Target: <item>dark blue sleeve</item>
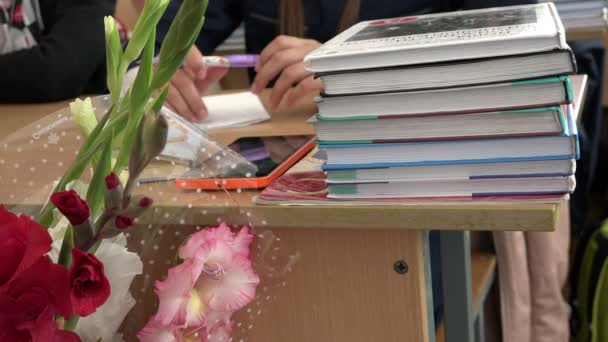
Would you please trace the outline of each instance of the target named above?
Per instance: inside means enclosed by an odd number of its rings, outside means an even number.
[[[242,14],[243,8],[241,0],[209,0],[209,2],[205,17],[206,17],[204,25],[195,43],[203,54],[209,54],[227,38],[238,27],[242,20]],[[157,52],[160,46],[167,33],[173,20],[177,13],[183,1],[181,0],[172,0],[169,5],[165,13],[161,19],[157,28],[157,35],[156,39],[157,45]]]
[[[464,0],[463,9],[475,9],[497,7],[508,6],[528,4],[533,4],[539,2],[536,0]]]

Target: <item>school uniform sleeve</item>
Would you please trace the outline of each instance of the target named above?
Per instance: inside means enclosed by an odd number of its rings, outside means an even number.
[[[239,0],[218,0],[209,2],[205,17],[205,21],[202,29],[195,43],[196,45],[203,54],[210,54],[239,26],[242,20],[243,12],[243,1]],[[172,22],[176,15],[183,1],[181,0],[172,0],[157,27],[156,46],[158,53],[160,46],[168,31]]]
[[[114,13],[115,0],[62,0],[52,1],[41,1],[41,9],[45,27],[43,34],[38,40],[38,45],[32,48],[14,52],[0,56],[0,70],[2,74],[0,78],[0,102],[38,102],[62,100],[75,97],[84,93],[103,92],[105,88],[103,80],[105,79],[105,43],[103,17]]]

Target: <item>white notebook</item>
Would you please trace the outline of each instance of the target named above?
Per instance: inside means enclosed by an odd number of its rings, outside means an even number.
[[[247,126],[268,120],[270,117],[264,106],[258,96],[248,91],[235,93],[207,96],[202,98],[208,110],[208,117],[197,126],[207,130]]]

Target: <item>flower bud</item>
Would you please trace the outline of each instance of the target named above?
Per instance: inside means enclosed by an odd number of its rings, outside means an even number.
[[[149,112],[144,115],[140,124],[129,161],[129,173],[130,177],[137,178],[143,170],[152,160],[152,159],[160,154],[164,148],[167,140],[168,126],[166,119],[162,116],[154,112]]]
[[[117,215],[114,221],[114,225],[119,229],[125,229],[134,225],[135,221],[135,219],[131,217],[122,215]]]
[[[119,209],[121,204],[123,191],[119,177],[115,173],[111,172],[105,179],[106,189],[104,198],[105,202],[105,210],[110,212],[115,211]]]
[[[97,125],[98,121],[90,98],[87,98],[84,100],[77,99],[70,103],[70,110],[73,116],[73,121],[77,124],[81,131],[84,137],[88,137]]]
[[[68,191],[53,193],[50,198],[51,201],[57,208],[68,220],[73,226],[81,224],[87,220],[90,216],[90,210],[88,205],[85,201],[81,199],[77,192],[73,190]]]
[[[113,172],[106,176],[105,178],[105,182],[107,190],[113,190],[120,186],[121,184],[119,177]]]
[[[119,214],[132,217],[139,217],[153,204],[153,200],[151,198],[139,195],[131,197],[128,205],[124,211]]]

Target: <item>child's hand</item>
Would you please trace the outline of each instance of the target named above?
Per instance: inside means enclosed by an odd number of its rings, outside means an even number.
[[[210,85],[224,77],[229,68],[219,67],[209,67],[204,64],[203,57],[200,51],[194,45],[186,57],[184,66],[172,77],[167,102],[168,106],[172,108],[176,113],[193,122],[201,121],[207,117],[207,109],[201,98],[202,94],[207,90]]]
[[[323,85],[321,81],[313,77],[313,74],[305,70],[303,60],[306,55],[320,46],[321,44],[315,40],[298,38],[289,36],[279,36],[272,41],[262,52],[258,63],[255,68],[257,74],[255,79],[251,88],[252,92],[258,93],[267,86],[269,82],[280,74],[272,90],[269,104],[272,109],[276,108],[284,101],[289,106],[294,105],[298,100],[314,91],[318,91],[322,89]]]

